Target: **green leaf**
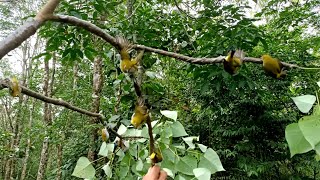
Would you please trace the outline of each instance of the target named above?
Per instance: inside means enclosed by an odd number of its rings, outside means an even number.
[[[160,113],[168,118],[173,119],[175,122],[177,119],[177,111],[173,111],[163,110],[165,111],[160,111]]]
[[[136,169],[138,171],[142,171],[143,169],[143,163],[141,159],[140,158],[137,162]]]
[[[174,178],[174,173],[172,172],[173,171],[167,168],[163,168],[163,172],[164,170],[167,174],[169,176],[172,178]]]
[[[113,152],[115,145],[113,143],[109,143],[108,145],[107,143],[107,148],[109,152]]]
[[[119,169],[119,175],[120,179],[127,179],[124,177],[126,177],[129,171],[130,166],[129,165],[123,166],[125,165],[121,165]]]
[[[173,144],[174,147],[180,150],[184,150],[183,151],[187,148],[185,148],[185,144],[184,144],[178,143],[180,144]]]
[[[320,144],[317,144],[314,149],[316,152],[316,154],[320,155]]]
[[[181,44],[182,49],[183,48],[187,46],[189,44],[185,41],[184,40]]]
[[[98,155],[100,155],[106,157],[112,153],[114,149],[114,144],[112,143],[107,144],[104,142],[103,142],[100,148]]]
[[[127,131],[123,134],[121,135],[130,136],[141,136],[142,130],[138,129],[127,129]]]
[[[316,115],[320,115],[320,106],[318,105],[316,105],[313,109],[313,113],[311,114]]]
[[[222,165],[218,155],[217,154],[213,149],[209,148],[208,148],[204,155],[200,157],[199,168],[205,168],[209,169],[212,174],[218,171],[225,171],[225,170]]]
[[[145,74],[152,79],[154,79],[156,77],[156,73],[152,71],[146,71]]]
[[[125,133],[127,129],[127,127],[122,124],[121,124],[117,132],[120,136],[121,135]]]
[[[104,142],[103,142],[100,148],[98,155],[100,155],[106,157],[108,154],[107,144]]]
[[[301,131],[306,140],[308,141],[313,148],[318,144],[320,143],[320,116],[306,116],[299,120],[298,124]]]
[[[159,122],[157,121],[152,121],[151,124],[152,128]]]
[[[121,80],[115,80],[113,83],[113,85],[117,85],[121,83]]]
[[[197,144],[200,149],[202,152],[206,152],[207,148],[208,147],[202,144]]]
[[[194,149],[195,147],[195,143],[193,142],[198,141],[199,141],[199,136],[195,137],[197,136],[194,136],[190,137],[182,138],[185,142],[186,143],[187,143],[190,149]]]
[[[174,180],[193,180],[194,178],[194,176],[189,176],[181,174],[178,174],[175,178]]]
[[[44,60],[47,61],[48,61],[52,58],[52,54],[48,53],[45,55],[45,56]]]
[[[171,148],[167,148],[163,150],[162,151],[162,152],[164,159],[170,161],[174,163],[176,159],[176,155],[175,155],[173,150]]]
[[[169,161],[167,160],[169,159],[164,159],[163,163],[162,161],[161,164],[161,168],[164,169],[164,168],[169,169],[174,173],[172,174],[176,174],[173,172],[176,172],[175,167],[177,163]]]
[[[317,153],[315,157],[316,161],[318,161],[319,163],[320,159],[320,155],[318,154]]]
[[[88,158],[84,157],[80,157],[77,162],[76,166],[72,174],[72,176],[79,177],[79,178],[92,179],[95,177],[95,170]]]
[[[107,163],[107,164],[102,167],[102,168],[109,179],[110,178],[112,177],[112,172],[111,168],[109,164],[110,162]]]
[[[112,122],[117,121],[117,119],[121,116],[117,115],[114,115],[108,119],[108,122]]]
[[[195,176],[198,180],[210,180],[211,176],[211,174],[210,170],[209,170],[206,168],[197,168],[193,170],[193,172]]]
[[[196,168],[197,162],[196,158],[190,155],[188,156],[186,156],[180,159],[176,165],[175,169],[180,172],[184,174],[191,175],[193,175],[192,171]]]
[[[291,157],[292,157],[296,154],[304,153],[309,151],[312,150],[312,146],[310,144],[305,138],[299,127],[298,123],[293,123],[289,125],[288,125],[285,130],[285,137],[288,143],[289,149],[290,149]]]
[[[165,93],[165,89],[162,84],[153,82],[151,83],[145,83],[144,86],[145,87],[147,91],[152,91],[154,93],[158,93],[156,94],[163,95]]]
[[[172,129],[170,128],[166,128],[169,126],[165,126],[161,132],[161,137],[163,137],[165,141],[166,140],[168,142],[170,142],[170,137],[174,136],[173,135]]]
[[[174,122],[171,126],[173,137],[179,137],[188,135],[185,130],[182,124],[178,121],[177,121],[175,122]]]
[[[318,84],[319,88],[320,86],[320,81],[316,83]]]
[[[292,97],[292,98],[294,102],[300,111],[304,113],[308,113],[312,107],[314,103],[316,100],[316,96],[312,95],[302,95],[304,96]]]

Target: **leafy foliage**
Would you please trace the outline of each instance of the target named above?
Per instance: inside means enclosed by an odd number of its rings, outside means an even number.
[[[151,107],[152,122],[156,144],[163,156],[161,167],[174,179],[295,179],[319,178],[320,141],[319,128],[319,105],[314,107],[315,97],[307,94],[314,94],[319,92],[315,82],[319,81],[320,73],[314,70],[290,69],[287,78],[283,80],[276,80],[266,76],[260,64],[246,63],[242,66],[238,75],[232,76],[225,72],[221,64],[209,65],[201,65],[188,64],[155,54],[145,53],[143,64],[146,71],[143,80],[143,90]],[[14,176],[18,178],[30,137],[31,147],[28,165],[28,180],[36,177],[43,137],[50,137],[50,156],[46,179],[54,179],[59,169],[63,172],[62,179],[88,178],[132,179],[143,176],[150,166],[147,128],[133,129],[130,125],[130,118],[133,112],[135,100],[135,93],[131,80],[119,70],[119,57],[115,49],[81,28],[55,22],[47,22],[37,34],[46,41],[42,51],[30,61],[32,77],[26,82],[29,88],[41,92],[43,74],[42,63],[57,58],[53,97],[63,99],[78,107],[90,110],[92,99],[92,62],[97,57],[103,57],[104,84],[100,101],[100,111],[108,120],[102,124],[92,124],[90,118],[59,107],[54,107],[54,120],[52,125],[48,127],[43,122],[43,108],[40,102],[34,102],[34,111],[30,113],[31,106],[19,107],[17,101],[9,99],[4,91],[0,92],[1,105],[9,109],[0,107],[0,145],[1,163],[13,158],[17,165]],[[302,1],[287,1],[283,0],[257,1],[255,5],[251,5],[246,1],[212,1],[196,0],[134,1],[131,11],[129,5],[124,1],[97,1],[69,0],[62,2],[56,12],[77,17],[92,23],[114,36],[123,35],[132,42],[194,57],[214,57],[227,54],[228,50],[241,48],[251,57],[259,57],[264,54],[269,54],[285,62],[297,64],[301,66],[319,66],[320,48],[319,25],[320,17],[317,11],[319,7],[319,0]],[[115,145],[118,139],[111,133],[109,139],[105,142],[99,137],[94,149],[98,155],[96,162],[90,162],[86,158],[90,144],[90,134],[99,135],[95,130],[104,128],[106,124],[123,136],[139,136],[140,138],[128,140],[124,149]],[[8,29],[12,30],[17,24],[9,17],[15,4],[2,4],[0,5],[2,33],[6,34]],[[18,147],[11,146],[15,130],[10,125],[11,117],[17,117],[17,123],[21,125],[21,138]],[[57,168],[56,160],[58,156],[56,149],[57,144],[63,146],[63,165]],[[1,60],[0,65],[2,75],[9,76],[15,74],[9,70],[10,65]],[[32,128],[28,128],[29,116],[32,117]],[[262,11],[254,12],[255,7]],[[10,115],[3,115],[7,110]]]

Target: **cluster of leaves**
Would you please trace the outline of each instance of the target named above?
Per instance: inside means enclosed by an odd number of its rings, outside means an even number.
[[[294,156],[296,154],[305,153],[314,149],[316,153],[316,160],[319,161],[320,159],[320,138],[319,134],[320,130],[319,101],[318,105],[314,107],[314,111],[313,111],[312,115],[303,117],[296,123],[289,124],[286,128],[286,139],[288,143],[290,150],[291,156]],[[316,96],[312,95],[303,95],[305,96],[294,97],[293,99],[300,111],[304,113],[308,113],[312,107],[316,100]]]
[[[245,63],[237,76],[231,76],[223,71],[222,65],[199,66],[178,62],[173,59],[146,53],[143,62],[146,70],[143,88],[152,107],[153,125],[156,142],[164,157],[161,167],[167,171],[170,177],[180,179],[209,179],[211,175],[215,178],[261,179],[266,178],[274,179],[317,176],[320,169],[319,165],[310,152],[298,156],[293,154],[306,152],[313,149],[319,154],[317,107],[312,115],[301,119],[298,123],[290,124],[302,117],[291,98],[299,95],[312,93],[319,78],[319,72],[310,72],[290,69],[289,76],[282,82],[264,76],[260,65]],[[214,2],[201,0],[183,1],[176,0],[156,1],[135,1],[132,15],[128,14],[126,4],[122,2],[97,0],[91,1],[72,0],[62,1],[57,12],[74,16],[94,23],[112,35],[123,35],[134,42],[195,57],[213,57],[226,54],[231,48],[240,48],[245,50],[248,56],[257,57],[267,53],[279,58],[283,61],[303,65],[319,65],[319,36],[304,34],[309,27],[319,27],[319,16],[312,11],[319,1],[313,0],[296,5],[296,1],[274,0],[266,2],[262,11],[253,18],[247,18],[245,11],[251,8],[244,5],[226,5],[219,1]],[[90,162],[85,157],[89,148],[89,138],[91,130],[102,126],[90,124],[87,117],[65,110],[57,108],[53,125],[48,128],[43,125],[40,104],[35,107],[39,112],[33,115],[34,123],[32,130],[23,130],[21,144],[24,144],[29,133],[36,150],[30,156],[30,161],[38,162],[43,136],[50,136],[51,151],[58,144],[63,144],[63,167],[53,168],[57,155],[52,152],[47,178],[52,180],[59,168],[63,169],[63,178],[67,179],[72,175],[83,178],[102,177],[131,179],[144,175],[150,166],[148,144],[147,127],[137,130],[129,128],[134,101],[134,91],[131,83],[118,69],[119,59],[111,46],[97,42],[93,35],[79,28],[57,23],[48,22],[40,31],[40,35],[47,40],[45,52],[34,58],[36,60],[50,60],[54,51],[59,60],[55,78],[54,97],[63,99],[79,107],[90,109],[92,83],[91,64],[96,55],[103,57],[105,78],[101,99],[101,113],[109,118],[108,122],[118,128],[118,133],[124,136],[143,136],[141,139],[130,140],[129,149],[125,152],[115,147],[113,142],[104,143],[96,142],[96,150],[101,156],[96,162]],[[158,112],[162,109],[173,109],[179,111],[179,121],[164,119]],[[35,77],[29,83],[31,89],[40,90],[40,80],[43,74],[42,70],[36,69]],[[79,78],[75,87],[72,71],[77,66]],[[268,20],[266,24],[258,27],[253,24],[260,18]],[[37,162],[28,166],[32,175],[37,173]],[[2,142],[7,144],[10,136],[0,136]],[[181,7],[191,7],[180,10],[176,6],[176,2]],[[284,8],[280,8],[284,3],[290,3]],[[287,145],[284,133],[288,124],[286,133]],[[313,103],[307,102],[310,109]],[[198,136],[184,137],[188,134]],[[226,171],[223,170],[219,157]],[[25,109],[20,112],[27,114]],[[9,10],[1,8],[4,12]]]
[[[12,138],[12,134],[11,133],[4,130],[0,129],[0,143],[1,141],[0,150],[0,156],[4,157],[12,153],[12,149],[11,151],[10,147],[9,147],[5,145],[9,144],[10,139]]]
[[[217,154],[214,150],[202,144],[198,143],[200,137],[185,137],[188,135],[182,125],[177,119],[177,112],[173,111],[160,111],[163,115],[173,120],[173,121],[166,120],[154,121],[153,120],[152,125],[157,147],[163,155],[163,160],[161,163],[161,168],[165,170],[171,178],[193,179],[194,177],[198,179],[209,180],[212,174],[224,170]],[[140,139],[131,141],[127,143],[125,150],[114,145],[117,143],[109,143],[103,142],[99,151],[99,155],[108,159],[108,162],[103,165],[102,168],[108,178],[133,179],[144,175],[147,171],[151,164],[149,157],[149,151],[144,147],[148,146],[148,130],[146,126],[141,129],[129,129],[125,126],[121,125],[118,130],[118,134],[125,136],[141,137]],[[96,176],[96,171],[91,162],[85,157],[80,157],[72,175],[81,178],[92,179]],[[179,140],[181,137],[183,141]]]

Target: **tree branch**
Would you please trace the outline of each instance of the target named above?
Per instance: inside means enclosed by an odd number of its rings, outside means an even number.
[[[23,86],[19,86],[21,87],[21,93],[35,98],[47,103],[50,103],[55,105],[62,106],[66,108],[80,113],[86,115],[90,116],[97,117],[103,120],[106,119],[104,116],[98,113],[94,113],[80,108],[72,105],[65,101],[58,99],[50,98],[41,94],[31,90]],[[0,79],[0,90],[5,88],[9,88],[10,87],[9,84],[10,80],[8,79]]]
[[[23,42],[34,34],[36,33],[36,32],[47,19],[44,17],[49,17],[53,12],[55,8],[56,8],[60,1],[58,0],[49,0],[39,12],[34,19],[30,20],[27,20],[23,25],[18,28],[12,33],[5,38],[5,39],[0,42],[0,60],[7,54],[12,50],[16,48],[22,44],[22,42]]]
[[[49,16],[53,15],[53,13],[56,8],[60,2],[60,0],[49,0],[42,8],[37,14],[35,18],[35,20],[40,21],[38,22],[43,22],[47,20],[47,16]]]
[[[81,27],[94,34],[100,37],[113,46],[119,49],[119,45],[115,38],[97,26],[89,22],[75,17],[63,15],[53,15],[55,16],[48,17],[48,20],[67,23],[76,26]],[[198,64],[209,64],[222,63],[225,57],[221,56],[213,58],[199,58],[191,57],[176,53],[170,52],[163,50],[145,46],[137,44],[133,46],[133,48],[152,52],[174,58],[178,60],[184,61],[189,63]],[[262,64],[262,60],[259,58],[250,57],[246,57],[242,60],[245,62],[250,62],[255,63]],[[282,63],[285,67],[292,68],[302,68],[297,65],[283,62]]]
[[[63,15],[55,15],[47,18],[49,20],[71,24],[76,26],[81,27],[94,34],[100,37],[112,45],[112,46],[119,47],[119,45],[115,38],[110,35],[97,26],[89,22],[75,17]]]

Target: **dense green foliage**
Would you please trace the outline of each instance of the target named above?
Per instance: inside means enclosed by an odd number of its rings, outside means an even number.
[[[314,151],[291,157],[285,135],[286,126],[296,122],[306,114],[300,112],[291,97],[319,92],[318,82],[320,78],[319,70],[290,69],[286,78],[282,80],[274,79],[265,75],[261,64],[245,63],[236,76],[231,76],[223,70],[222,64],[206,65],[190,64],[156,54],[146,53],[143,60],[146,71],[143,83],[143,91],[147,96],[151,109],[152,119],[159,121],[154,130],[158,144],[165,158],[162,166],[187,179],[191,178],[189,169],[204,166],[205,153],[217,154],[220,158],[223,168],[210,169],[213,179],[267,179],[320,178],[320,165],[314,157]],[[56,12],[77,17],[95,24],[113,36],[123,35],[133,42],[147,46],[195,57],[214,57],[227,54],[229,50],[237,48],[243,49],[249,57],[259,57],[264,54],[269,54],[285,62],[305,66],[320,66],[320,27],[319,0],[312,0],[304,2],[279,0],[257,1],[260,6],[243,1],[236,1],[229,3],[222,1],[192,0],[188,1],[172,0],[134,1],[131,13],[126,2],[94,0],[95,1],[72,0],[62,1]],[[119,70],[119,57],[116,50],[110,45],[99,40],[91,34],[81,28],[55,22],[48,22],[39,30],[39,35],[46,43],[41,52],[31,60],[35,72],[26,85],[31,89],[40,91],[44,71],[38,63],[52,59],[53,51],[58,58],[54,84],[54,98],[60,98],[76,106],[90,110],[92,98],[92,67],[93,59],[98,56],[103,57],[104,82],[100,104],[100,112],[108,118],[108,124],[116,127],[129,126],[135,103],[135,94],[131,81]],[[6,116],[0,116],[0,150],[1,160],[13,156],[18,161],[16,178],[19,174],[27,138],[31,137],[32,146],[29,159],[27,180],[36,178],[43,137],[50,136],[50,155],[46,179],[54,179],[58,169],[56,163],[56,145],[63,144],[63,179],[77,179],[71,176],[79,158],[87,155],[89,147],[89,138],[92,128],[102,128],[102,124],[92,125],[89,117],[58,107],[53,108],[55,113],[53,124],[47,127],[43,121],[41,102],[35,101],[33,111],[30,111],[31,106],[21,107],[15,101],[8,107],[20,115],[18,122],[24,124],[19,150],[5,148],[2,144],[9,144],[12,133],[7,128]],[[112,164],[107,164],[113,173],[112,178],[117,179],[124,178],[131,179],[145,174],[150,164],[146,162],[148,145],[146,141],[131,141],[129,152],[113,157],[108,150],[104,151]],[[175,136],[179,121],[189,136],[200,136],[195,149],[189,148],[190,144],[181,138],[184,133]],[[106,178],[104,166],[107,161],[99,155],[99,160],[95,163],[96,177]],[[178,121],[168,119],[161,114],[160,110],[178,111]],[[14,70],[10,71],[7,64],[2,59],[0,66],[3,75],[7,77],[14,74]],[[131,129],[125,133],[146,136],[146,128],[136,132]],[[4,90],[0,92],[1,103],[11,101]],[[77,64],[79,77],[74,87],[74,68]],[[1,4],[1,16],[6,16],[7,7]],[[115,136],[110,133],[110,141],[103,145],[113,144]],[[7,22],[1,21],[0,29],[8,28]],[[102,142],[100,137],[95,149],[99,152]],[[29,115],[33,120],[32,128],[28,129]],[[201,150],[202,145],[212,148],[208,152]],[[182,163],[191,164],[188,170]],[[181,161],[170,160],[179,156]],[[255,12],[255,6],[262,11]]]

